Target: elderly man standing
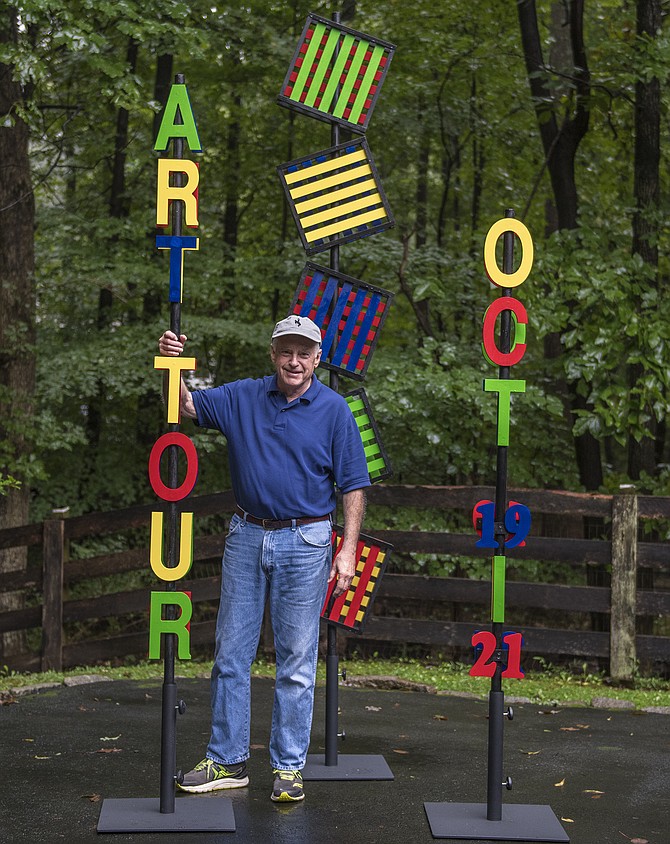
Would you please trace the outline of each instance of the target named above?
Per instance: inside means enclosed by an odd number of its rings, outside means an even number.
[[[259,379],[244,379],[206,390],[190,392],[182,381],[181,412],[201,426],[217,429],[227,438],[233,490],[237,505],[230,524],[223,557],[221,591],[211,683],[212,727],[205,758],[190,771],[179,786],[182,790],[196,793],[246,786],[250,735],[250,670],[257,651],[265,604],[269,598],[276,653],[276,681],[269,749],[274,778],[271,800],[285,802],[303,800],[302,770],[306,759],[312,720],[320,615],[328,583],[336,578],[336,595],[347,590],[355,573],[356,547],[365,509],[365,488],[370,482],[360,434],[346,401],[313,375],[321,357],[321,333],[316,323],[306,317],[290,316],[274,325],[270,353],[276,374]],[[344,534],[339,553],[332,562],[331,541],[331,516],[336,504],[335,487],[343,494]],[[187,338],[167,331],[158,340],[161,355],[181,355]]]

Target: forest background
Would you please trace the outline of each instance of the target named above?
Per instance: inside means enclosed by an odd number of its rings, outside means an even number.
[[[481,323],[486,307],[498,294],[484,274],[483,243],[489,227],[510,209],[529,227],[535,243],[535,267],[517,294],[529,311],[528,350],[513,376],[526,379],[526,394],[513,397],[509,481],[514,486],[611,491],[631,481],[646,493],[670,495],[670,444],[666,426],[670,397],[670,305],[668,247],[668,0],[443,1],[346,1],[341,23],[398,45],[366,136],[397,223],[392,230],[342,247],[341,270],[396,294],[364,385],[394,469],[394,484],[492,484],[495,477],[495,397],[482,391],[482,379],[496,374],[481,353]],[[158,337],[168,325],[168,255],[155,247],[156,154],[152,145],[173,74],[184,72],[202,143],[199,250],[185,255],[182,326],[198,364],[192,387],[269,372],[268,339],[272,324],[287,313],[306,258],[277,177],[276,166],[331,145],[328,124],[282,108],[275,102],[308,12],[332,17],[334,4],[253,0],[244,4],[137,0],[35,0],[3,7],[0,25],[0,527],[22,525],[68,507],[71,515],[153,501],[146,468],[150,448],[165,429],[161,374],[152,367]],[[230,487],[224,444],[218,435],[188,427],[199,453],[198,495]],[[0,556],[1,570],[25,566],[10,548]]]

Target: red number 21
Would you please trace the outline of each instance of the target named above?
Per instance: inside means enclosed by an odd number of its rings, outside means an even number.
[[[481,646],[481,651],[475,663],[469,672],[470,676],[483,677],[493,677],[496,670],[496,663],[492,659],[496,649],[496,637],[491,631],[481,631],[473,635],[472,640],[473,647]],[[508,632],[502,636],[507,656],[507,662],[506,667],[501,676],[505,678],[523,679],[524,675],[520,665],[522,641],[522,633]]]

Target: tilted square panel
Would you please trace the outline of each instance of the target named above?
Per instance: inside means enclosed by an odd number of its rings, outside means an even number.
[[[309,256],[340,244],[350,242],[390,228],[395,224],[365,138],[360,138],[310,155],[278,167],[278,172],[304,248]]]
[[[342,627],[350,632],[361,633],[366,622],[389,558],[393,546],[360,533],[356,554],[356,571],[349,590],[336,598],[332,598],[337,579],[330,582],[321,615],[322,619]],[[343,528],[334,524],[332,538],[334,558],[339,552],[343,536]]]
[[[385,480],[393,474],[390,461],[381,439],[366,393],[362,387],[349,393],[344,396],[355,418],[364,447],[370,481],[373,484]]]
[[[318,325],[322,334],[322,366],[359,380],[364,378],[393,297],[392,293],[308,261],[303,271],[289,313],[309,317]]]
[[[395,50],[394,45],[340,25],[312,13],[307,19],[300,41],[291,62],[278,99],[279,104],[319,119],[340,124],[358,132],[365,132]]]

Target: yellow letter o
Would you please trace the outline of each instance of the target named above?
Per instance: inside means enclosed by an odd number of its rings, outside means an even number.
[[[499,287],[508,288],[518,287],[525,281],[531,270],[533,261],[533,242],[530,233],[525,225],[516,218],[502,218],[492,225],[487,234],[484,247],[484,259],[485,269],[490,281]],[[514,273],[505,273],[499,269],[496,258],[496,245],[499,237],[507,231],[512,231],[519,238],[522,248],[522,259],[519,267]]]

